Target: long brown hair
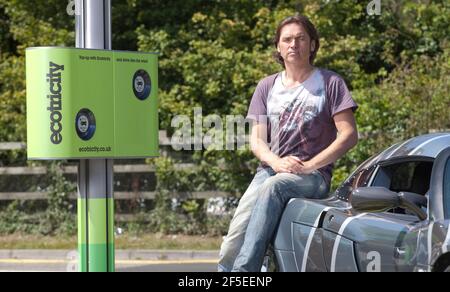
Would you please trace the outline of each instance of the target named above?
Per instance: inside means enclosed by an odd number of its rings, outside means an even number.
[[[320,47],[319,35],[315,27],[309,19],[306,16],[298,15],[288,17],[281,21],[277,28],[275,36],[273,42],[276,48],[277,48],[280,40],[281,34],[282,29],[287,25],[293,23],[300,25],[305,29],[308,34],[310,38],[311,42],[315,42],[315,47],[313,52],[312,50],[309,60],[311,65],[313,65],[315,59],[318,51]],[[284,60],[279,52],[275,51],[273,54],[273,58],[285,68]]]

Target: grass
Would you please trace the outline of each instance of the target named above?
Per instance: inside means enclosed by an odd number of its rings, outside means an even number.
[[[222,241],[222,237],[195,236],[177,235],[147,234],[139,236],[121,236],[116,239],[116,249],[145,249],[190,250],[218,250]]]
[[[77,244],[77,239],[75,238],[50,237],[30,235],[13,234],[11,235],[0,235],[0,249],[56,249],[71,250],[76,248]]]
[[[140,235],[122,235],[115,238],[116,249],[123,250],[132,249],[184,250],[219,250],[222,241],[222,237],[195,236],[177,235],[149,234],[144,234]],[[31,235],[14,234],[12,235],[0,235],[0,249],[40,249],[49,250],[53,249],[68,250],[72,250],[77,248],[77,237],[54,237]]]

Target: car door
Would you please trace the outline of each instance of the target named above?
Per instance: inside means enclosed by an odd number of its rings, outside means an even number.
[[[352,238],[355,242],[355,249],[358,265],[361,271],[374,272],[400,272],[413,271],[417,261],[418,249],[418,241],[423,224],[416,216],[410,215],[387,213],[376,214],[370,213],[357,219],[347,230],[348,237]]]
[[[325,217],[323,225],[323,242],[324,256],[328,270],[334,272],[347,272],[351,271],[372,272],[408,271],[413,264],[417,250],[417,241],[420,228],[414,226],[418,220],[415,216],[394,214],[355,213],[352,211],[330,210]]]
[[[436,221],[441,220],[450,219],[450,147],[448,147],[437,156],[433,169],[431,178],[429,204],[430,210],[430,216],[432,220]]]
[[[382,213],[368,213],[353,220],[340,235],[354,241],[356,258],[360,271],[413,271],[417,263],[420,252],[418,243],[422,231],[427,227],[428,221],[422,221],[415,215],[403,209],[398,209]],[[394,192],[412,192],[425,196],[429,187],[433,160],[425,157],[410,157],[383,162],[375,172],[369,187],[383,187]]]
[[[439,270],[439,265],[442,265],[442,261],[436,265],[442,255],[447,254],[450,250],[450,162],[450,147],[448,147],[437,156],[432,172],[429,196],[429,210],[430,224],[423,230],[420,243],[422,252],[419,258],[419,266],[426,270],[432,271],[436,268]],[[441,266],[443,272],[446,268]],[[446,261],[446,265],[448,266],[448,262]]]

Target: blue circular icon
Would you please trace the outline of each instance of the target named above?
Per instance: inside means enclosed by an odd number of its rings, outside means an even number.
[[[151,80],[150,76],[146,71],[141,69],[137,71],[134,75],[132,84],[133,88],[133,91],[136,97],[141,100],[145,100],[150,96],[151,90]]]
[[[91,139],[94,136],[96,128],[96,122],[94,114],[88,109],[82,109],[77,113],[75,124],[76,122],[76,130],[78,135],[82,140],[87,141]]]

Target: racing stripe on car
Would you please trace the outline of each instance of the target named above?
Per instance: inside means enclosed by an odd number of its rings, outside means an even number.
[[[308,239],[306,244],[302,262],[302,265],[301,272],[305,272],[306,270],[307,261],[309,256],[309,252],[314,234],[318,226],[320,219],[321,218],[323,213],[326,212],[331,209],[331,207],[327,207],[321,211],[315,221],[313,228],[311,228],[310,235],[309,233]]]
[[[410,156],[414,155],[424,148],[424,146],[436,140],[442,139],[443,138],[450,137],[450,135],[444,135],[446,136],[441,136],[435,137],[431,139],[427,140],[418,146],[414,148],[416,149],[414,150],[410,153],[409,154]]]
[[[331,272],[335,272],[336,265],[336,261],[338,249],[342,238],[341,233],[342,235],[346,227],[354,220],[364,216],[368,214],[367,213],[363,213],[354,217],[350,217],[345,220],[340,229],[336,238],[333,248],[331,266]]]
[[[429,226],[427,237],[428,259],[428,271],[431,272],[431,268],[432,254],[432,236],[433,232],[434,222],[431,222],[431,223]]]
[[[402,147],[408,143],[412,140],[414,139],[412,138],[408,140],[401,144],[390,152],[388,156],[385,158],[383,159],[386,160],[390,158]]]
[[[447,253],[449,250],[448,251],[448,246],[450,243],[450,222],[448,227],[447,234],[447,235],[442,248],[443,252],[443,253]]]
[[[296,269],[296,271],[299,271],[298,263],[297,258],[298,257],[294,256],[294,260]],[[291,223],[291,234],[294,234],[294,225],[295,224]],[[295,251],[294,241],[294,237],[292,237],[292,250]]]

